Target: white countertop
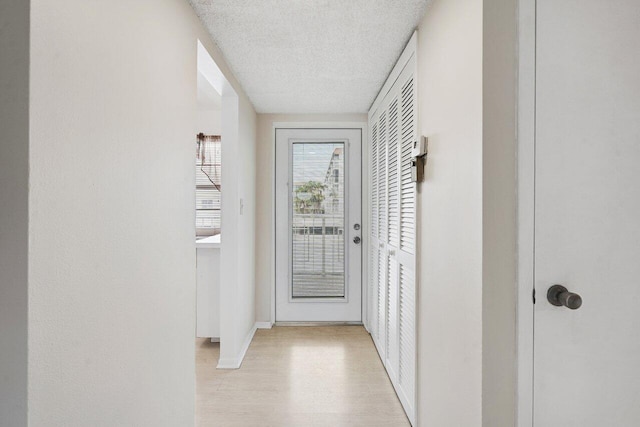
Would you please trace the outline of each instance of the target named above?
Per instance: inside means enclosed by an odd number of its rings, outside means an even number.
[[[196,240],[196,249],[220,249],[221,234],[212,236]]]

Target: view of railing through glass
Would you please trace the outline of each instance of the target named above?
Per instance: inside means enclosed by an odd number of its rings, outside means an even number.
[[[345,219],[345,162],[344,143],[324,142],[299,142],[292,145],[292,170],[293,186],[290,201],[291,216],[292,280],[292,298],[345,297],[345,235],[344,231]]]

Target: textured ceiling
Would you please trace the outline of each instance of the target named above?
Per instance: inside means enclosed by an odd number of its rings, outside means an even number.
[[[428,0],[189,0],[223,53],[235,76],[240,82],[259,113],[361,113],[367,111],[424,13]]]

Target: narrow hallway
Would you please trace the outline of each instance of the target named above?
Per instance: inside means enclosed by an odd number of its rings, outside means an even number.
[[[380,426],[391,427],[409,426],[408,421],[368,333],[362,326],[337,326],[333,327],[275,327],[270,330],[258,330],[239,370],[215,370],[220,345],[201,338],[196,341],[196,420],[198,426],[278,426]]]

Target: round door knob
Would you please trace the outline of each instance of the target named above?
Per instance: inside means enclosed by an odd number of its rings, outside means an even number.
[[[353,238],[353,242],[356,244],[360,244],[361,240],[362,239],[358,236],[357,236]]]
[[[581,296],[575,293],[569,292],[566,287],[558,284],[555,284],[548,289],[547,295],[547,299],[552,305],[557,306],[564,306],[570,309],[575,310],[581,307],[582,303]]]

